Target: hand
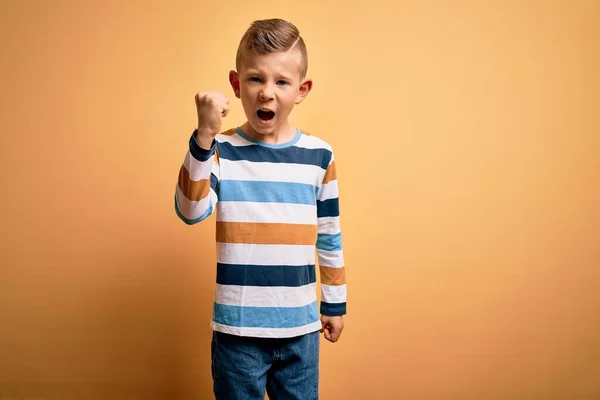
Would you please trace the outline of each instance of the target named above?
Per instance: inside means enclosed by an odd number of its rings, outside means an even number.
[[[215,136],[220,132],[222,124],[222,118],[227,116],[229,109],[229,101],[222,93],[214,91],[200,92],[195,95],[195,100],[198,118],[197,142],[201,147],[206,148],[206,145],[210,146]]]
[[[341,334],[344,327],[344,322],[342,316],[328,316],[322,315],[321,318],[322,327],[320,331],[322,334],[324,331],[324,335],[327,340],[333,343],[337,342]]]

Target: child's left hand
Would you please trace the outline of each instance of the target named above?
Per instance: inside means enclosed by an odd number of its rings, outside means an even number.
[[[325,334],[325,338],[329,341],[333,343],[337,342],[342,332],[344,325],[343,316],[329,316],[321,315],[321,319],[322,327],[320,332]]]

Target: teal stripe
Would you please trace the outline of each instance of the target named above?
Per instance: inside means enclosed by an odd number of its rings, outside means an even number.
[[[317,301],[301,307],[259,307],[237,306],[225,305],[214,302],[214,321],[224,325],[239,327],[268,328],[292,328],[305,325],[319,321],[319,311]]]
[[[250,145],[252,146],[234,146],[227,142],[218,142],[219,158],[234,161],[262,162],[294,164],[313,165],[318,166],[326,170],[333,156],[332,151],[322,148],[310,149],[293,146],[284,148],[274,149],[262,146]]]
[[[318,234],[317,244],[316,245],[317,249],[321,250],[332,251],[342,250],[342,246],[341,233],[336,234]]]

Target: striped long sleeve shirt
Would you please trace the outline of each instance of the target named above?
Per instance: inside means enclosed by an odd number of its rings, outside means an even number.
[[[287,143],[274,145],[254,140],[238,127],[217,135],[209,151],[199,147],[193,134],[180,172],[175,194],[175,211],[186,224],[198,223],[216,212],[217,269],[212,324],[214,330],[235,335],[278,338],[297,336],[320,330],[320,315],[337,316],[346,314],[346,284],[340,225],[338,184],[333,149],[324,141],[297,129],[295,137]],[[321,285],[321,303],[317,301],[315,258],[318,262]]]

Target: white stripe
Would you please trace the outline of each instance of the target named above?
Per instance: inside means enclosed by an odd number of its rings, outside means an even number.
[[[316,205],[312,205],[285,203],[238,202],[221,202],[218,206],[217,221],[238,222],[277,223],[304,224],[308,224],[317,225],[317,218]]]
[[[180,212],[185,218],[190,219],[195,219],[199,217],[209,208],[210,202],[210,198],[214,193],[211,188],[210,192],[212,192],[204,198],[199,201],[192,201],[186,198],[183,194],[181,190],[177,184],[176,186],[176,195],[177,205]]]
[[[296,287],[266,287],[250,286],[224,285],[216,284],[215,295],[215,301],[220,304],[236,306],[261,307],[272,307],[275,305],[278,307],[301,307],[313,303],[317,300],[316,293],[316,283],[312,283],[304,286]]]
[[[309,184],[315,186],[319,186],[325,172],[320,166],[289,163],[278,163],[242,161],[233,161],[226,159],[219,159],[223,173],[222,179],[229,179],[253,181],[287,182]]]
[[[317,194],[317,200],[323,201],[329,199],[338,198],[338,183],[337,179],[336,179],[322,185]]]
[[[323,234],[337,234],[341,232],[340,224],[340,220],[339,216],[335,217],[326,217],[318,218],[318,233]]]
[[[245,327],[236,327],[225,325],[212,321],[212,328],[216,331],[241,336],[249,336],[267,338],[283,338],[294,337],[318,331],[320,330],[322,325],[320,321],[316,321],[312,323],[303,326],[291,328],[267,328]]]
[[[346,302],[347,292],[347,288],[346,284],[340,285],[331,285],[321,284],[322,301],[329,303],[342,303]]]
[[[322,148],[327,150],[332,151],[332,147],[328,143],[321,139],[315,136],[311,136],[303,134],[300,139],[295,145],[295,146],[308,149],[318,149]]]
[[[217,203],[218,205],[218,198],[216,193],[211,186],[210,191],[209,195],[213,206],[214,207]]]
[[[335,268],[340,268],[344,266],[343,250],[333,251],[317,250],[318,259],[319,263],[319,266]]]
[[[211,169],[211,173],[215,175],[215,177],[219,178],[220,176],[220,165],[213,161],[213,164]]]
[[[185,159],[183,164],[185,168],[188,172],[191,180],[196,181],[209,178],[212,166],[214,162],[213,156],[206,161],[200,161],[193,157],[188,150],[186,154]]]
[[[243,138],[242,138],[237,132],[232,135],[217,135],[216,138],[217,142],[221,143],[225,143],[225,142],[230,144],[233,146],[245,146],[254,145],[254,143],[252,143]]]
[[[313,265],[315,262],[315,245],[272,245],[250,244],[226,243],[217,243],[217,261],[221,263],[232,264],[261,265]]]

